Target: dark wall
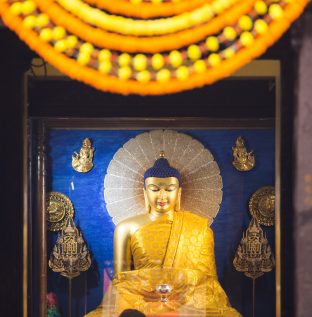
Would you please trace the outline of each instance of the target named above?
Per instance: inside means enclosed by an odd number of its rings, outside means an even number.
[[[22,227],[23,223],[22,196],[23,192],[22,183],[22,116],[23,94],[23,74],[30,64],[31,53],[25,45],[17,39],[18,38],[6,29],[0,29],[0,41],[1,45],[0,56],[0,60],[1,66],[0,70],[1,124],[1,186],[1,227],[0,252],[1,256],[0,281],[1,300],[0,309],[0,316],[22,316]]]
[[[52,79],[39,80],[34,78],[30,80],[29,99],[29,115],[33,117],[47,117],[51,116],[66,117],[76,116],[81,117],[113,117],[117,116],[130,117],[193,117],[232,118],[275,118],[275,113],[274,109],[275,99],[274,79],[266,78],[262,79],[226,80],[221,81],[211,86],[166,96],[137,96],[133,95],[127,96],[105,93],[75,81]]]

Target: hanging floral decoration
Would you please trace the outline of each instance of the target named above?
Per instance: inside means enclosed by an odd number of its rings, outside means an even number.
[[[0,5],[0,13],[3,20],[24,41],[48,62],[70,77],[84,82],[102,90],[116,93],[150,95],[173,93],[210,84],[231,74],[239,68],[260,55],[282,35],[303,10],[309,0],[112,0],[1,0]]]

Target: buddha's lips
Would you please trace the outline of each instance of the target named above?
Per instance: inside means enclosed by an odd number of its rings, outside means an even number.
[[[157,202],[158,205],[162,207],[166,205],[168,203],[166,202]]]

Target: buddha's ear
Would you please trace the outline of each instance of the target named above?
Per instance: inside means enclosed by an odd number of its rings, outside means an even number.
[[[182,189],[180,186],[178,190],[178,195],[176,204],[175,209],[177,211],[179,211],[181,207],[181,195]]]
[[[150,211],[150,206],[147,195],[145,188],[143,188],[144,198],[145,206],[145,210],[148,214]]]

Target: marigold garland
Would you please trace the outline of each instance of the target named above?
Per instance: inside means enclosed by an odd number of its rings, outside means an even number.
[[[48,14],[55,24],[63,26],[71,33],[75,34],[86,41],[90,42],[97,46],[116,50],[132,52],[147,52],[154,53],[176,49],[199,41],[210,34],[216,33],[227,24],[231,25],[242,15],[251,10],[256,0],[245,0],[209,22],[200,26],[172,34],[153,37],[145,37],[125,36],[109,32],[96,28],[94,28],[71,15],[51,0],[39,0],[35,3],[42,11]]]
[[[52,4],[50,0],[39,0],[35,3],[31,0],[20,2],[0,1],[0,13],[4,22],[13,30],[34,50],[51,64],[72,78],[80,80],[102,90],[124,94],[134,93],[144,95],[151,95],[173,93],[206,85],[229,75],[248,62],[261,54],[282,35],[303,10],[308,0],[243,1],[243,3],[233,4],[230,9],[224,12],[221,9],[217,16],[207,23],[188,30],[156,37],[147,37],[125,36],[94,28],[72,16],[54,3],[51,10],[48,6]],[[96,37],[107,33],[112,36],[109,40],[100,40]],[[157,49],[146,47],[148,43],[153,46],[157,45]],[[106,45],[112,38],[115,42],[111,45]],[[122,39],[125,43],[116,43]],[[188,36],[187,40],[179,37]],[[96,36],[90,33],[99,32]],[[169,39],[175,44],[168,43]]]
[[[187,0],[176,2],[163,2],[155,4],[153,3],[143,2],[138,5],[127,1],[113,0],[115,1],[107,0],[86,0],[85,2],[91,5],[96,6],[114,14],[116,14],[144,19],[159,17],[167,17],[176,15],[193,10],[204,4],[210,3],[214,0]]]
[[[192,28],[202,23],[206,23],[214,17],[217,13],[216,4],[220,3],[220,0],[215,0],[210,4],[205,4],[193,10],[173,17],[149,20],[138,20],[111,15],[108,14],[90,6],[80,0],[56,0],[63,8],[87,23],[106,30],[109,31],[127,35],[144,36],[162,35],[180,31],[188,28]],[[222,11],[224,11],[232,4],[239,2],[241,0],[222,0]]]

